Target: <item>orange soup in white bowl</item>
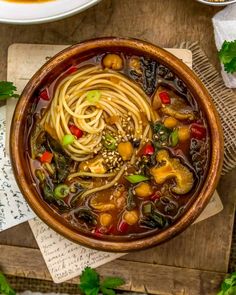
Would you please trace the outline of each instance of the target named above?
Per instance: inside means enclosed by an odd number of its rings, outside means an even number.
[[[73,15],[90,7],[101,1],[102,0],[38,0],[0,0],[0,22],[6,23],[21,24],[28,24],[48,22],[57,20]]]

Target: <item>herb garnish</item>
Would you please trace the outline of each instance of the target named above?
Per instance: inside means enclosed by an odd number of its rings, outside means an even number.
[[[8,99],[12,97],[17,98],[20,96],[15,93],[17,90],[15,86],[14,86],[12,82],[2,81],[0,81],[0,100],[4,100]]]
[[[80,277],[80,282],[79,286],[82,292],[86,295],[96,295],[100,292],[104,295],[114,295],[116,294],[114,290],[113,289],[119,286],[124,284],[124,280],[120,278],[116,277],[109,277],[105,278],[101,283],[100,278],[97,272],[89,267],[86,267],[81,276]]]
[[[225,40],[220,51],[219,52],[220,61],[224,64],[224,68],[227,73],[232,73],[236,72],[236,40],[230,42],[226,41]]]
[[[221,285],[221,288],[220,292],[216,295],[235,295],[236,293],[236,272],[233,272],[232,274],[223,281]]]
[[[15,295],[16,293],[12,288],[8,282],[5,276],[0,272],[0,294],[9,295]]]

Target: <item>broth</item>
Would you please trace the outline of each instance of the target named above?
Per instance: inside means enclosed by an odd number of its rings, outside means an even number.
[[[29,127],[27,156],[34,181],[43,200],[68,223],[79,231],[85,231],[99,237],[106,236],[134,237],[148,234],[154,231],[161,231],[177,220],[195,198],[204,180],[207,170],[210,153],[209,131],[206,120],[196,101],[181,80],[165,66],[147,57],[130,55],[123,52],[105,53],[91,58],[82,63],[69,68],[50,84],[44,86],[35,97],[35,107],[29,118]]]

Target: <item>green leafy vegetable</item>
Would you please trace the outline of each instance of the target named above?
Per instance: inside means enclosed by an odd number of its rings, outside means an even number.
[[[136,206],[136,204],[133,192],[133,188],[131,188],[133,187],[129,188],[127,197],[126,202],[126,209],[129,211],[133,210]]]
[[[2,81],[0,81],[0,100],[4,100],[8,99],[12,97],[17,98],[20,96],[15,93],[15,91],[17,91],[16,87],[14,86],[12,82]]]
[[[219,55],[220,61],[224,64],[224,68],[227,73],[232,73],[236,72],[236,40],[229,42],[228,41],[224,41],[224,42],[220,51],[219,50]]]
[[[166,127],[161,123],[159,122],[157,122],[152,125],[152,129],[154,134],[154,145],[156,149],[160,148],[163,146],[168,146],[169,144],[169,138],[172,131],[172,130]]]
[[[125,177],[129,182],[134,184],[144,181],[148,180],[149,178],[143,175],[133,174],[131,175],[129,175]]]
[[[230,276],[223,281],[221,285],[221,288],[220,292],[216,295],[235,295],[236,293],[236,272],[233,272]]]
[[[97,272],[89,267],[86,267],[82,274],[80,278],[80,282],[79,286],[82,292],[86,295],[96,295],[101,291],[103,295],[114,295],[116,294],[113,288],[115,288],[123,284],[124,284],[124,280],[120,278],[112,277],[105,278],[101,283],[100,278]]]
[[[15,295],[16,293],[9,284],[5,277],[1,272],[0,274],[0,294],[9,295]]]
[[[145,226],[149,228],[157,228],[161,229],[165,227],[167,224],[167,220],[161,215],[155,209],[152,204],[153,203],[147,203],[143,205],[142,210],[143,216],[141,220],[141,225]]]

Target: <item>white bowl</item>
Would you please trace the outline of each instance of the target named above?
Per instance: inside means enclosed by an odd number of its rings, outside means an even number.
[[[206,0],[197,0],[197,1],[208,5],[217,6],[223,6],[234,3],[236,2],[236,0],[230,0],[222,2],[218,1],[220,2],[213,2]]]
[[[0,22],[18,24],[28,24],[48,22],[57,20],[73,15],[94,5],[102,0],[57,0],[45,2],[31,3],[21,3],[11,2],[0,0]]]

